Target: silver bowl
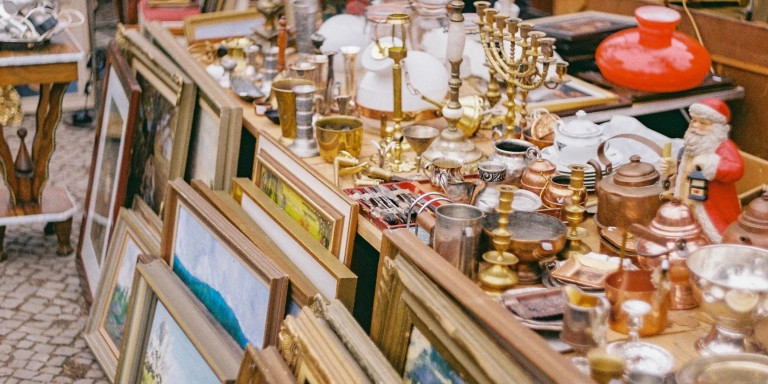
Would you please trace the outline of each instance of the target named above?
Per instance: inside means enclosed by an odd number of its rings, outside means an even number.
[[[746,353],[709,356],[695,358],[687,363],[676,373],[675,378],[677,384],[716,383],[761,384],[768,383],[768,356]]]
[[[696,347],[701,355],[719,355],[731,353],[756,353],[765,354],[766,348],[754,338],[754,327],[756,322],[768,316],[768,250],[755,247],[732,244],[721,244],[701,247],[691,252],[686,261],[691,274],[694,295],[702,309],[715,320],[712,328],[709,333],[697,341]]]

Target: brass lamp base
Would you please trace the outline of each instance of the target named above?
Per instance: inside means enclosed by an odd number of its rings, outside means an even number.
[[[438,137],[422,155],[423,161],[432,161],[441,157],[457,159],[462,161],[463,166],[462,171],[465,173],[477,172],[477,165],[485,158],[485,154],[478,149],[470,140],[465,137],[463,132],[455,128],[450,127],[444,129]]]

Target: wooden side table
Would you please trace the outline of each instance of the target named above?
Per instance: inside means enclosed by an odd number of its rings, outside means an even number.
[[[50,43],[39,49],[23,51],[0,51],[0,87],[27,84],[40,84],[40,95],[36,115],[36,131],[30,155],[23,140],[27,130],[18,130],[21,143],[15,161],[4,136],[0,133],[0,162],[6,189],[0,189],[0,262],[6,258],[3,245],[6,226],[39,222],[52,222],[58,239],[57,255],[67,255],[73,251],[70,241],[72,218],[75,211],[74,201],[66,188],[46,185],[49,175],[49,164],[55,145],[55,132],[61,117],[62,100],[69,83],[78,79],[77,62],[85,55],[70,33],[66,30],[54,37]],[[0,105],[0,108],[13,107]]]

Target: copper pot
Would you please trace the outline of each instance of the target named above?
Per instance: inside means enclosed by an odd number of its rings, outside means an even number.
[[[550,161],[539,157],[529,164],[522,174],[521,179],[522,188],[541,196],[542,192],[548,183],[550,178],[557,175],[556,165]]]
[[[722,243],[750,245],[768,249],[768,192],[764,192],[761,196],[750,202],[740,215],[737,221],[730,224],[727,228],[723,235]]]
[[[647,225],[652,221],[656,212],[663,202],[659,197],[664,190],[661,182],[659,173],[652,164],[641,161],[640,157],[636,155],[630,156],[630,162],[618,168],[615,173],[611,174],[612,166],[604,152],[605,141],[598,148],[598,156],[605,165],[607,176],[602,177],[600,165],[594,160],[590,160],[589,164],[595,169],[596,187],[598,205],[595,220],[599,228],[611,227],[628,228],[629,224],[636,223]],[[626,134],[612,137],[632,138],[650,147],[660,153],[661,149],[653,142],[637,135]]]
[[[670,265],[669,273],[671,302],[670,309],[689,309],[697,306],[689,279],[689,273],[686,263],[688,253],[710,243],[704,234],[690,207],[675,199],[662,205],[648,227],[640,233],[634,232],[639,238],[636,244],[637,260],[641,268],[648,270],[656,269],[661,263],[663,256],[668,254]],[[630,226],[631,229],[644,226]]]
[[[569,204],[570,204],[573,192],[570,188],[570,176],[566,175],[557,175],[550,178],[542,194],[542,203],[548,208],[561,209]],[[581,205],[586,206],[586,189],[582,189],[580,194],[581,196]]]

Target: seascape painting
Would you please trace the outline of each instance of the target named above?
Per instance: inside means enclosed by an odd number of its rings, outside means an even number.
[[[266,167],[262,165],[259,180],[261,190],[295,221],[305,229],[327,249],[331,250],[332,244],[334,226],[331,220],[327,219],[316,209],[309,204],[292,188],[281,180],[270,170]]]
[[[403,376],[405,383],[436,384],[463,383],[465,382],[430,342],[414,325],[412,329],[406,355],[406,359]]]
[[[240,346],[243,350],[248,342],[260,349],[265,346],[265,333],[269,303],[269,287],[244,265],[242,261],[201,223],[184,204],[179,204],[173,252],[172,269]]]
[[[115,349],[115,354],[119,353],[122,343],[129,304],[130,295],[133,281],[136,263],[138,256],[141,252],[136,242],[128,231],[122,251],[118,253],[122,258],[119,263],[117,275],[109,302],[108,309],[104,323],[104,327]]]
[[[142,90],[132,154],[129,179],[127,185],[126,201],[131,202],[134,195],[138,195],[156,214],[161,215],[170,169],[174,137],[174,130],[177,118],[177,109],[140,71],[136,76]]]
[[[143,361],[143,365],[140,375],[140,383],[145,384],[176,383],[219,383],[220,381],[209,365],[169,313],[162,303],[158,301],[155,308]]]

